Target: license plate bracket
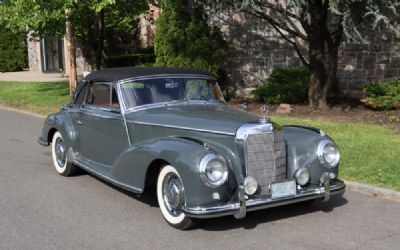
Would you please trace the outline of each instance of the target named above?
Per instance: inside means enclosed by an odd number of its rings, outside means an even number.
[[[296,182],[293,180],[289,181],[277,182],[271,183],[271,198],[275,199],[276,198],[280,198],[285,197],[292,196],[296,195],[296,190],[297,192],[296,186]]]

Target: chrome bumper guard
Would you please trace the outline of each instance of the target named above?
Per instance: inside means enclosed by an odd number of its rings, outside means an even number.
[[[328,201],[332,195],[343,195],[346,186],[344,182],[339,180],[331,181],[326,178],[322,187],[315,186],[299,190],[297,190],[297,195],[272,199],[273,198],[263,198],[245,199],[244,188],[240,185],[238,195],[238,202],[212,207],[183,207],[182,209],[184,213],[190,217],[199,218],[208,218],[219,217],[229,215],[234,215],[238,219],[246,217],[246,211],[254,211],[298,202],[320,198],[324,201]]]

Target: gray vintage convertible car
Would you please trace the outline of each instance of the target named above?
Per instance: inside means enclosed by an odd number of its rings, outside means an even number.
[[[197,219],[231,215],[241,219],[250,211],[310,200],[328,200],[333,195],[343,195],[346,184],[337,178],[340,154],[334,141],[321,130],[298,126],[279,126],[266,117],[260,118],[227,106],[215,78],[204,72],[191,69],[165,68],[128,68],[107,69],[93,72],[80,82],[75,91],[73,100],[57,113],[49,115],[45,121],[42,134],[37,141],[42,145],[51,147],[53,164],[58,173],[65,176],[72,175],[81,168],[115,185],[136,193],[142,193],[146,190],[154,190],[162,215],[169,224],[180,229],[190,228]]]

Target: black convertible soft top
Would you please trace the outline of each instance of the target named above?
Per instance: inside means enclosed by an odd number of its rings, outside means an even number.
[[[120,67],[118,68],[108,68],[96,71],[91,73],[85,77],[85,80],[90,81],[97,81],[112,82],[132,78],[137,77],[157,75],[205,75],[210,77],[214,77],[212,75],[206,72],[199,70],[195,69],[179,68],[153,67]]]

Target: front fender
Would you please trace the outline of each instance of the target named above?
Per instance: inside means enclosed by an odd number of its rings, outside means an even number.
[[[198,167],[202,157],[208,153],[212,153],[202,145],[186,139],[173,137],[169,137],[144,143],[140,145],[135,145],[124,151],[112,167],[112,176],[118,181],[127,185],[135,187],[144,191],[146,175],[150,164],[155,160],[160,159],[165,161],[176,168],[182,180],[185,192],[186,205],[191,206],[210,205],[214,202],[220,202],[220,200],[228,199],[228,184],[222,186],[218,188],[212,188],[205,185],[200,177]],[[218,200],[213,199],[212,194],[218,191],[220,199]]]
[[[338,167],[330,169],[328,169],[320,163],[317,155],[317,151],[318,145],[321,140],[328,139],[332,140],[331,138],[325,135],[314,129],[310,129],[302,127],[296,126],[284,126],[282,130],[284,138],[287,144],[287,177],[289,178],[293,177],[295,171],[299,168],[305,167],[309,169],[310,175],[310,184],[319,184],[320,179],[324,172],[331,172],[338,176]]]

